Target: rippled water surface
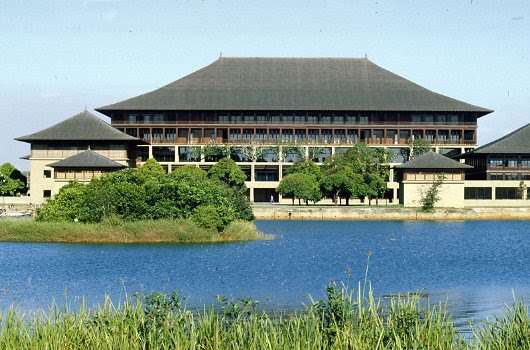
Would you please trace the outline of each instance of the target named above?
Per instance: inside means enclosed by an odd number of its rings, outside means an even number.
[[[13,304],[24,310],[44,309],[54,300],[63,304],[65,296],[73,304],[83,298],[90,304],[101,302],[104,295],[109,293],[116,301],[124,297],[124,293],[179,290],[191,307],[214,302],[215,296],[220,294],[231,297],[253,297],[268,307],[297,308],[308,302],[308,294],[318,299],[327,283],[334,280],[355,285],[364,278],[368,253],[371,252],[368,276],[378,296],[410,291],[421,291],[430,295],[431,300],[446,300],[459,324],[465,324],[469,319],[482,318],[500,311],[516,297],[530,301],[530,222],[519,221],[453,222],[336,222],[259,221],[259,230],[277,235],[277,240],[245,243],[211,245],[101,245],[0,243],[0,309]]]

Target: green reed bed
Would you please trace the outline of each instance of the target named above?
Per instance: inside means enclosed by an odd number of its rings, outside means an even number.
[[[528,310],[519,304],[509,310],[505,317],[491,321],[476,328],[471,339],[466,342],[458,333],[444,305],[421,307],[417,296],[396,297],[384,304],[373,298],[372,292],[365,298],[359,293],[354,297],[343,289],[332,286],[327,289],[327,299],[312,303],[301,312],[286,314],[271,314],[258,310],[253,300],[228,301],[223,299],[219,308],[209,308],[199,312],[192,312],[184,308],[176,295],[155,294],[116,306],[108,300],[101,306],[91,311],[82,307],[78,312],[51,310],[46,314],[29,318],[12,310],[4,314],[0,331],[0,349],[247,349],[478,349],[530,349]]]
[[[221,232],[199,226],[189,219],[132,221],[108,220],[101,223],[55,222],[41,222],[30,219],[2,219],[0,223],[0,241],[29,242],[93,243],[209,243],[269,239],[273,238],[258,231],[253,223],[244,221],[234,221]]]

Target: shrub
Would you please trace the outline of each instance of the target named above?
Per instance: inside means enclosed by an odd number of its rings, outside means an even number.
[[[42,221],[48,221],[69,222],[76,221],[81,219],[81,210],[84,204],[86,192],[86,187],[79,183],[73,182],[63,187],[55,197],[47,202],[46,205],[38,210],[37,220]]]
[[[218,231],[235,219],[249,220],[253,219],[251,207],[242,189],[232,188],[220,181],[208,178],[203,170],[197,168],[187,167],[179,169],[173,174],[166,174],[160,166],[154,161],[149,161],[146,165],[138,169],[127,169],[102,176],[86,185],[75,184],[64,187],[56,197],[46,203],[39,213],[38,219],[42,221],[72,221],[77,218],[81,222],[96,223],[109,218],[118,218],[125,221],[131,221],[153,219],[182,219],[191,217],[199,206],[214,206],[219,221],[214,224],[205,219],[204,227],[215,227]]]
[[[229,208],[220,208],[211,204],[207,204],[198,206],[193,212],[192,217],[193,222],[202,227],[212,230],[221,231],[230,223],[234,220],[236,216],[234,212]]]
[[[226,183],[229,187],[242,188],[245,186],[246,175],[236,163],[232,160],[228,158],[224,158],[211,167],[208,172],[208,176],[213,179]]]

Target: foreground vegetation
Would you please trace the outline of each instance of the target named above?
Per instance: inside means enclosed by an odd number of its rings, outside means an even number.
[[[240,241],[267,239],[272,237],[258,231],[253,223],[244,221],[235,221],[229,224],[223,231],[219,232],[215,229],[206,229],[187,219],[131,221],[109,220],[99,223],[49,222],[40,222],[32,220],[7,219],[0,221],[0,241],[27,242],[93,243],[204,243]]]
[[[312,303],[299,313],[283,314],[271,314],[257,310],[257,303],[249,299],[234,301],[219,298],[220,307],[194,312],[185,309],[178,295],[151,294],[115,307],[108,299],[101,307],[91,310],[83,307],[77,312],[62,311],[55,308],[43,315],[28,318],[13,310],[6,312],[0,322],[0,349],[6,349],[253,349],[364,349],[368,350],[387,349],[500,349],[530,349],[530,336],[528,310],[519,304],[508,310],[505,316],[475,327],[470,340],[466,341],[457,332],[454,324],[443,305],[422,307],[417,296],[397,297],[383,304],[375,300],[371,293],[366,299],[359,293],[354,297],[343,289],[331,285],[327,290],[327,299]]]

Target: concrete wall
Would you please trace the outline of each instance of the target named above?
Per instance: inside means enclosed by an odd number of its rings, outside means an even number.
[[[298,206],[254,204],[253,207],[254,214],[258,220],[357,220],[361,221],[376,220],[397,220],[401,221],[418,220],[530,220],[530,208],[476,208],[470,209],[466,208],[456,209],[437,209],[432,213],[424,213],[414,208],[401,208],[336,206]]]
[[[33,204],[39,205],[45,202],[43,194],[45,190],[50,190],[52,197],[64,186],[70,182],[67,180],[58,180],[54,179],[54,174],[53,169],[47,165],[81,152],[85,150],[69,151],[70,152],[58,151],[55,153],[51,150],[32,149],[32,153],[30,159],[30,185],[29,194]],[[106,157],[111,156],[116,156],[120,158],[109,158],[124,165],[128,165],[128,159],[123,157],[126,152],[126,146],[124,145],[121,150],[114,149],[112,150],[95,150],[95,152],[99,153]],[[51,177],[47,179],[44,175],[44,170],[51,170]],[[56,156],[58,158],[49,158],[52,156]]]
[[[492,200],[470,200],[468,199],[464,200],[464,206],[467,207],[517,207],[530,207],[530,202],[527,190],[522,191],[521,199],[497,199],[495,196],[495,189],[499,187],[505,187],[520,188],[521,180],[465,180],[465,187],[490,187],[492,190]],[[530,187],[530,181],[523,181],[527,188]]]
[[[435,204],[435,207],[444,208],[464,208],[464,181],[444,181],[439,189],[439,196],[440,200]],[[401,198],[401,203],[405,207],[421,207],[421,199],[424,193],[425,193],[432,187],[433,181],[402,181],[400,188]]]

